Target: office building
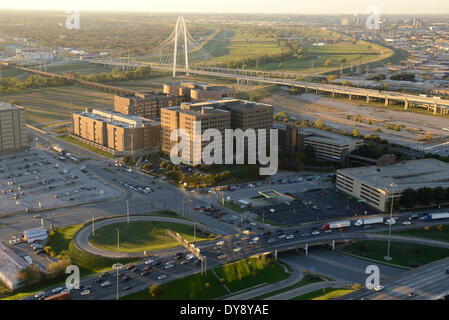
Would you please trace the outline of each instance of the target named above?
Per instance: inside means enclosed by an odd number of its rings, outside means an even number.
[[[114,95],[114,111],[127,115],[134,115],[158,121],[160,118],[160,109],[164,107],[170,107],[179,105],[183,100],[183,96],[175,95],[159,94],[146,92],[144,93],[139,93],[132,95]]]
[[[112,111],[107,111],[96,109],[86,109],[86,111],[73,113],[73,129],[72,136],[83,142],[90,144],[115,155],[135,155],[144,153],[147,151],[158,149],[160,145],[160,123],[141,117],[129,115],[125,115]]]
[[[213,100],[221,100],[225,98],[235,98],[236,94],[236,90],[232,88],[224,86],[215,86],[201,83],[191,82],[182,82],[180,83],[172,83],[164,85],[164,94],[171,96],[181,96],[185,97],[187,101],[196,102],[208,101]]]
[[[367,204],[383,212],[387,212],[391,209],[387,206],[391,199],[399,199],[403,191],[409,188],[417,190],[424,187],[431,188],[441,187],[445,188],[449,188],[449,164],[443,162],[435,159],[422,159],[396,163],[382,167],[374,166],[343,169],[337,171],[336,188],[347,194],[362,200]]]
[[[26,124],[25,109],[21,107],[0,101],[0,154],[7,154],[14,153],[26,150],[28,147],[28,139],[26,131]]]

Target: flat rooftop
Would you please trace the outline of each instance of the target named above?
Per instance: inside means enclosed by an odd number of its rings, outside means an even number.
[[[392,188],[391,184],[395,184],[395,190],[404,190],[408,188],[413,188],[430,187],[428,188],[442,187],[446,188],[449,187],[449,164],[435,159],[422,159],[418,160],[413,160],[380,167],[374,166],[356,168],[352,168],[339,170],[337,172],[348,176],[356,178],[377,188],[383,190]]]
[[[4,102],[0,101],[0,111],[15,110],[20,109],[22,109],[14,105]]]
[[[323,130],[312,128],[299,128],[298,131],[301,134],[305,136],[305,138],[310,139],[317,141],[327,142],[329,143],[341,145],[348,145],[354,143],[360,142],[363,140],[356,138],[347,136]]]
[[[125,115],[121,113],[110,110],[94,109],[87,109],[86,111],[78,112],[73,113],[82,116],[87,117],[94,120],[106,122],[114,125],[126,128],[135,128],[142,127],[145,125],[159,125],[159,123],[148,119],[137,116],[131,115]]]
[[[21,257],[15,253],[8,247],[2,242],[0,242],[0,271],[1,275],[7,279],[12,282],[17,282],[17,276],[19,271],[28,267],[28,263]]]

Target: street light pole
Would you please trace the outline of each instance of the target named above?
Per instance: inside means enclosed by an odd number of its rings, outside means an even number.
[[[392,260],[392,257],[390,256],[391,238],[392,220],[393,209],[394,197],[394,192],[395,184],[393,183],[389,185],[392,187],[391,206],[389,224],[389,233],[387,249],[387,254],[384,258],[385,260],[390,261]]]
[[[116,228],[117,232],[117,252],[119,252],[119,228]]]
[[[126,202],[126,206],[127,216],[127,224],[129,224],[129,204],[128,200],[124,201]]]
[[[124,265],[120,263],[116,263],[111,267],[116,270],[116,299],[118,302],[119,298],[119,278],[118,273],[119,275],[119,271],[123,266]]]

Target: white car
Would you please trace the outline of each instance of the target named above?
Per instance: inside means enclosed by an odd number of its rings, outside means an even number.
[[[105,283],[104,281],[101,285],[101,287],[107,287],[111,285],[111,282],[107,281]]]
[[[85,290],[80,293],[82,295],[80,296],[85,296],[90,294],[90,290]]]
[[[330,229],[323,231],[326,233],[330,233],[334,231]]]
[[[224,241],[220,241],[216,243],[217,246],[221,246],[224,245]]]
[[[150,265],[154,263],[154,260],[150,259],[148,260],[146,260],[145,263],[146,265]]]
[[[255,222],[251,222],[250,225],[252,226],[256,226],[256,223]]]
[[[276,240],[274,238],[270,238],[270,240],[269,238],[267,242],[270,243],[274,243]]]
[[[318,235],[321,233],[318,231],[314,231],[313,230],[312,235]]]
[[[52,291],[52,293],[58,293],[62,291],[64,289],[61,287],[56,287],[58,288],[54,288]]]
[[[161,280],[168,278],[167,277],[167,276],[163,274],[164,275],[161,275],[156,279]]]
[[[175,267],[174,264],[167,264],[163,267],[167,270]]]
[[[379,292],[383,290],[384,288],[384,286],[379,285],[375,287],[374,286],[374,291]]]
[[[411,225],[411,222],[409,221],[405,221],[401,224],[406,225]]]
[[[232,250],[235,252],[237,252],[241,251],[242,248],[240,247],[236,247]]]
[[[292,235],[288,235],[286,238],[287,240],[294,239],[294,235],[290,234]]]
[[[190,260],[194,258],[194,256],[191,252],[190,254],[187,254],[186,257],[187,260]]]
[[[353,224],[356,226],[362,226],[363,224],[363,220],[360,219],[358,220]]]
[[[278,236],[279,239],[283,239],[287,237],[285,234],[282,234]]]

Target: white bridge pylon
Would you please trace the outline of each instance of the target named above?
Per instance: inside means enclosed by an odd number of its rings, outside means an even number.
[[[185,58],[185,66],[186,74],[189,75],[188,70],[189,70],[188,57],[188,52],[187,35],[187,31],[184,17],[182,16],[178,16],[175,28],[174,48],[173,57],[174,55],[173,64],[173,77],[176,77],[177,59],[178,42],[178,38],[179,34],[183,34],[184,38]],[[177,32],[182,31],[179,33]]]
[[[177,71],[184,70],[188,76],[190,70],[197,70],[217,72],[234,73],[222,63],[215,62],[213,56],[206,51],[207,44],[211,39],[212,35],[206,40],[200,43],[188,32],[185,20],[183,16],[178,16],[175,27],[170,36],[157,47],[151,50],[151,54],[144,56],[134,58],[133,60],[138,63],[168,66],[172,69],[172,74],[175,78]]]

